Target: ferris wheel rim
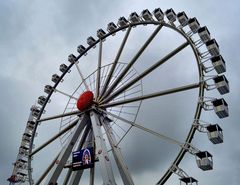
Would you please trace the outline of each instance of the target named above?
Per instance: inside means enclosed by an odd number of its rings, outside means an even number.
[[[144,21],[146,22],[134,23],[136,24],[130,23],[129,25],[119,28],[113,32],[109,33],[107,33],[105,37],[96,41],[95,44],[86,48],[85,52],[81,54],[77,57],[77,60],[79,60],[85,53],[91,49],[101,41],[99,40],[105,39],[113,34],[118,32],[129,27],[133,27],[135,26],[147,24],[148,25],[160,25],[165,26],[174,30],[181,34],[187,41],[190,46],[191,46],[196,58],[198,68],[199,72],[199,81],[201,81],[202,76],[201,65],[200,67],[199,57],[197,54],[197,52],[194,47],[196,46],[191,42],[190,42],[189,38],[185,35],[179,30],[175,27],[169,24],[164,22],[154,21]],[[52,95],[53,92],[51,92],[47,97],[46,101],[43,107],[42,108],[38,118],[37,117],[37,122],[39,121],[46,106],[48,101]],[[186,152],[186,151],[182,149],[183,150],[179,152],[178,156],[175,160],[174,164],[179,164],[181,160]],[[60,81],[59,79],[58,83],[54,84],[53,88],[56,88],[63,77],[64,77],[74,64],[70,64],[68,67],[68,68],[60,77]],[[196,110],[196,114],[195,114],[194,118],[196,118],[200,117],[201,111],[202,109],[199,102],[198,102]],[[192,127],[186,139],[190,141],[194,134],[196,130],[196,128]],[[202,83],[199,87],[199,98],[204,96],[204,87]],[[30,153],[32,152],[32,148],[34,139],[34,136],[31,142]],[[31,160],[28,160],[28,163],[31,169]],[[169,171],[167,176],[171,177],[168,175],[173,172],[171,172]],[[31,173],[30,175],[29,173],[29,178],[32,179]],[[37,126],[34,132],[35,133],[37,129]],[[177,158],[179,158],[180,159],[176,161]]]

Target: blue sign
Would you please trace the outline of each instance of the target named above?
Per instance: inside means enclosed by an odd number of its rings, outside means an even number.
[[[73,171],[75,170],[79,170],[83,169],[92,168],[94,167],[94,151],[93,147],[88,147],[90,148],[81,149],[83,150],[73,152],[72,155],[72,167]]]

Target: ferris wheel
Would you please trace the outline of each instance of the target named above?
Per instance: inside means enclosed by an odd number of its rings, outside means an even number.
[[[39,97],[36,104],[32,106],[14,167],[12,175],[8,180],[10,184],[25,183],[32,185],[46,184],[51,185],[60,184],[69,185],[87,183],[92,185],[97,184],[96,179],[98,175],[98,183],[106,185],[121,184],[134,185],[134,178],[123,152],[130,136],[136,129],[142,131],[143,135],[149,135],[158,141],[163,141],[177,148],[174,158],[169,162],[169,166],[162,175],[157,177],[155,184],[164,185],[170,178],[174,174],[179,176],[180,183],[191,184],[197,184],[198,180],[181,167],[181,162],[187,153],[194,156],[198,167],[205,171],[213,169],[212,154],[206,150],[201,150],[191,143],[196,132],[206,133],[210,141],[214,144],[219,144],[223,142],[223,132],[220,125],[211,123],[201,117],[203,112],[212,111],[221,119],[229,116],[228,105],[223,98],[208,97],[217,92],[223,95],[229,92],[229,86],[227,78],[223,74],[226,70],[225,61],[221,55],[217,41],[211,37],[209,30],[206,26],[201,26],[196,18],[188,18],[185,12],[175,13],[173,9],[169,9],[164,12],[157,7],[152,13],[146,9],[139,14],[135,12],[131,13],[128,19],[120,17],[117,23],[111,22],[107,25],[107,32],[100,28],[97,32],[97,38],[87,37],[87,47],[80,44],[77,48],[78,55],[70,54],[68,58],[69,63],[59,65],[60,73],[52,75],[52,85],[46,85],[43,90],[46,94]],[[193,102],[194,113],[191,117],[191,122],[188,126],[187,133],[181,141],[171,135],[160,132],[158,128],[152,130],[145,121],[163,122],[162,116],[156,117],[150,117],[149,112],[153,111],[155,103],[166,108],[169,104],[161,104],[162,98],[174,96],[176,94],[184,94],[192,91],[197,92],[195,99],[187,100]],[[193,56],[191,60],[186,62],[186,66],[170,67],[169,77],[163,79],[159,77],[167,64],[173,62],[173,57],[180,64],[183,56],[175,58],[185,50],[189,50],[184,54]],[[168,80],[178,71],[178,67],[188,70],[181,74],[182,77],[189,72],[195,75],[193,82],[175,86],[174,80]],[[160,39],[161,35],[169,32],[173,33],[172,37],[167,38],[167,42],[162,43]],[[160,88],[161,80],[166,81],[167,85]],[[170,46],[170,52],[163,49]],[[151,104],[145,105],[145,101],[149,101]],[[188,69],[187,65],[196,66]],[[59,145],[54,144],[60,139]],[[187,76],[185,81],[190,82]],[[54,131],[55,126],[59,128]],[[138,37],[133,37],[137,33]],[[162,39],[166,38],[166,34]]]

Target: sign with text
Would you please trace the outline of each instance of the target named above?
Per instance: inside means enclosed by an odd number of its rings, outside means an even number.
[[[73,170],[79,170],[83,169],[92,168],[94,167],[94,151],[93,147],[88,147],[90,148],[81,149],[83,150],[73,152],[72,155],[72,166]]]

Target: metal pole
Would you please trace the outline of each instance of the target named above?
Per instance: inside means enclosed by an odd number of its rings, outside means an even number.
[[[67,127],[57,134],[50,139],[39,147],[33,151],[30,155],[31,156],[35,155],[35,154],[48,145],[59,137],[72,128],[78,123],[79,119],[75,121]]]
[[[103,100],[106,97],[116,88],[120,81],[121,81],[128,71],[133,65],[141,55],[157,34],[159,32],[163,25],[159,25],[147,40],[140,49],[137,53],[128,64],[125,68],[124,70],[114,82],[113,84],[107,91],[103,96]]]
[[[89,91],[89,88],[87,84],[81,71],[77,63],[76,62],[74,63],[77,69],[83,83],[87,91],[88,89]]]
[[[101,173],[103,181],[103,185],[116,185],[116,184],[113,173],[110,160],[107,149],[106,144],[103,138],[103,135],[101,129],[101,125],[98,114],[94,112],[91,112],[91,119],[93,131],[94,136],[95,140],[97,155],[98,156],[100,165]]]
[[[112,76],[114,72],[118,62],[123,50],[129,35],[132,27],[130,26],[129,26],[123,40],[122,41],[122,42],[116,56],[110,71],[106,81],[103,88],[100,96],[100,101],[101,99],[101,97],[105,92],[106,91],[109,84],[111,80]]]
[[[107,114],[116,118],[123,121],[124,122],[129,124],[135,127],[151,134],[167,141],[171,142],[172,144],[176,144],[181,147],[182,147],[183,144],[180,142],[163,134],[157,132],[153,130],[149,129],[134,122],[132,122],[126,119],[111,113],[104,110],[100,110]]]
[[[70,177],[72,173],[72,168],[69,168],[64,180],[63,185],[67,185],[69,181]]]
[[[94,185],[95,170],[95,166],[94,168],[91,168],[90,171],[90,181],[89,185]],[[96,153],[95,147],[94,134],[92,134],[91,143],[91,145],[94,149],[94,153]]]
[[[40,184],[47,175],[54,165],[57,159],[60,154],[60,151],[59,153],[48,167],[40,177],[36,183],[35,185],[40,185]]]
[[[89,142],[91,142],[92,136],[92,130],[90,130],[91,125],[89,123],[87,130],[86,134],[85,132],[84,135],[84,140],[81,140],[80,144],[78,148],[79,151],[82,147],[83,148],[87,147]],[[72,185],[78,185],[80,181],[84,170],[77,170],[79,171],[74,171],[71,177],[70,182],[69,184]],[[84,146],[83,144],[84,141]]]
[[[149,68],[147,69],[142,73],[134,79],[127,84],[122,87],[110,96],[104,100],[103,101],[102,103],[105,103],[110,101],[120,94],[128,88],[147,75],[164,63],[172,57],[183,49],[190,44],[187,42],[185,42],[163,58]]]
[[[117,142],[115,137],[113,133],[113,130],[109,123],[110,120],[107,118],[101,117],[102,124],[105,130],[110,144],[112,149],[113,155],[115,159],[116,163],[123,181],[124,185],[134,185],[134,183],[130,174],[128,168],[124,162],[124,160],[121,152],[119,147],[117,146]]]
[[[99,106],[104,108],[116,106],[120,105],[134,102],[143,100],[157,97],[170,94],[175,93],[192,89],[197,88],[200,86],[200,83],[196,83],[192,84],[171,89],[158,92],[149,94],[148,95],[144,95],[139,97],[131,98],[119,101],[118,101],[111,103],[104,104]]]
[[[73,172],[73,175],[72,173],[72,169],[71,167],[68,171],[67,176],[65,178],[63,185],[67,185],[69,181],[70,179],[70,184],[72,185],[74,184],[78,184],[81,178],[83,171],[84,170],[76,171],[78,172]],[[88,124],[83,133],[78,145],[77,150],[79,150],[83,147],[84,143],[85,142],[88,135],[89,134],[91,125],[89,124]],[[71,180],[70,178],[71,174],[72,175]],[[76,178],[77,177],[79,178]]]
[[[40,122],[48,121],[54,119],[60,118],[73,115],[78,115],[79,116],[83,114],[84,114],[84,112],[80,112],[78,109],[77,111],[75,111],[67,113],[57,115],[44,118],[37,120],[38,124]]]
[[[59,92],[61,94],[66,96],[70,98],[72,98],[76,100],[78,100],[78,98],[74,97],[73,96],[66,93],[57,89],[54,89],[55,92]]]
[[[57,160],[57,162],[58,164],[55,163],[53,168],[50,173],[48,180],[46,181],[46,185],[52,184],[56,184],[57,182],[57,180],[63,169],[69,157],[76,142],[82,131],[86,125],[89,121],[89,115],[85,114],[82,120],[80,121],[79,122],[77,128],[76,128],[74,133],[73,133],[72,137],[69,141],[64,147]]]
[[[96,86],[96,97],[94,98],[98,99],[99,97],[100,85],[101,73],[101,69],[102,55],[102,40],[100,40],[99,47],[98,63],[97,71]]]

